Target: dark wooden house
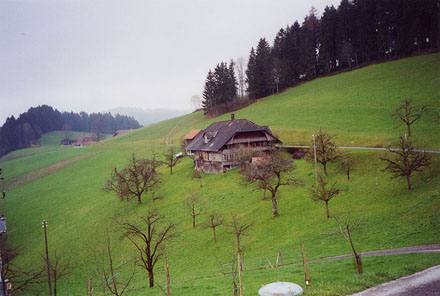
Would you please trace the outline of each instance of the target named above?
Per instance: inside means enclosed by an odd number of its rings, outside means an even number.
[[[205,129],[200,131],[185,148],[187,154],[193,155],[194,159],[195,169],[207,173],[220,173],[230,169],[238,167],[243,156],[257,153],[264,154],[274,149],[276,144],[281,142],[278,138],[273,135],[268,126],[260,126],[246,119],[239,119],[235,120],[233,114],[230,121],[215,122]]]

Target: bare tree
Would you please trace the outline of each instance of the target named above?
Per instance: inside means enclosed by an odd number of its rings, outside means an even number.
[[[140,266],[146,270],[148,274],[150,288],[154,286],[154,267],[163,254],[162,246],[168,241],[176,237],[175,230],[175,224],[165,220],[165,217],[159,213],[150,211],[144,216],[140,217],[144,225],[143,226],[139,226],[135,223],[125,221],[123,222],[118,222],[122,227],[124,231],[124,235],[133,245],[137,249],[139,254]]]
[[[201,108],[202,106],[202,99],[200,95],[195,95],[191,96],[190,100],[194,108],[194,110],[197,110]]]
[[[402,177],[406,177],[408,189],[412,191],[411,179],[410,181],[411,175],[415,172],[420,172],[431,164],[431,157],[425,152],[417,152],[413,146],[411,141],[405,137],[400,136],[399,149],[390,149],[388,150],[396,156],[393,158],[380,158],[388,164],[382,171],[387,171],[392,173],[392,178]]]
[[[10,293],[19,294],[19,292],[31,291],[39,284],[45,282],[45,266],[39,266],[35,269],[27,265],[25,266],[19,266],[13,263],[12,260],[19,255],[19,250],[16,248],[13,249],[6,246],[6,238],[4,235],[0,237],[0,246],[1,266],[0,270],[1,274],[2,295],[7,295],[8,289]],[[12,284],[8,286],[8,282]]]
[[[117,296],[121,296],[127,291],[131,281],[134,276],[136,271],[135,269],[136,265],[134,259],[120,263],[115,263],[113,257],[112,252],[111,239],[107,234],[107,241],[106,250],[102,250],[102,254],[97,265],[97,272],[100,277],[102,281],[103,286],[112,294]],[[132,263],[132,269],[130,273],[125,280],[121,280],[121,273],[125,266],[129,264],[131,260]]]
[[[192,178],[194,179],[198,179],[199,181],[200,187],[203,187],[202,182],[202,177],[201,173],[197,170],[193,170],[192,174]]]
[[[198,198],[194,195],[193,194],[187,199],[186,204],[186,205],[189,211],[189,213],[192,218],[192,224],[194,229],[196,226],[196,217],[200,215],[202,215],[201,214],[203,210],[200,206],[200,202]]]
[[[438,112],[434,112],[435,118],[435,122],[440,125],[440,113]]]
[[[354,163],[353,159],[350,155],[346,155],[341,159],[340,163],[342,171],[346,174],[347,178],[347,180],[350,180],[350,175],[354,167]]]
[[[73,136],[72,135],[71,125],[67,123],[66,122],[63,126],[63,129],[64,139],[69,139]]]
[[[94,120],[93,121],[91,125],[91,130],[96,136],[99,142],[102,139],[105,132],[105,126],[104,119],[100,117],[101,118],[97,118]]]
[[[273,62],[272,75],[272,80],[275,84],[276,89],[276,93],[280,92],[279,91],[279,85],[280,79],[282,75],[281,64],[279,59],[278,58],[274,58]]]
[[[236,69],[238,84],[238,88],[240,99],[243,100],[246,86],[245,67],[245,60],[243,57],[239,57],[235,65]]]
[[[362,274],[362,266],[361,257],[359,253],[355,249],[351,235],[351,231],[358,225],[362,222],[363,218],[362,218],[357,221],[353,223],[350,223],[350,220],[348,216],[344,219],[339,218],[335,215],[333,215],[334,219],[335,219],[339,226],[339,231],[342,236],[349,242],[352,250],[352,252],[355,258],[357,266],[357,270],[359,274]]]
[[[259,162],[249,164],[245,169],[243,173],[247,181],[252,183],[254,182],[258,182],[259,188],[264,190],[268,190],[271,194],[271,198],[273,209],[273,216],[278,216],[277,193],[280,186],[293,185],[298,186],[302,185],[302,181],[292,176],[295,169],[292,159],[284,157],[278,152],[271,152]]]
[[[346,42],[343,42],[341,53],[343,58],[345,58],[347,61],[348,67],[351,68],[352,60],[352,53],[353,51],[352,46],[350,41]]]
[[[149,191],[151,191],[151,197],[153,204],[153,208],[155,208],[155,204],[157,200],[161,200],[165,197],[162,195],[156,195],[156,191],[153,189]]]
[[[327,171],[327,164],[330,162],[334,162],[344,157],[342,153],[336,150],[336,145],[334,144],[330,135],[320,129],[318,133],[315,138],[315,143],[312,142],[312,148],[308,151],[307,156],[307,160],[311,161],[315,161],[314,155],[314,151],[313,146],[316,145],[316,161],[321,164],[322,164],[324,171],[325,176],[328,176]]]
[[[331,184],[329,188],[326,186],[329,185],[327,181],[323,175],[319,174],[318,176],[318,180],[317,184],[312,187],[310,196],[312,200],[317,201],[322,201],[325,203],[326,209],[327,218],[328,218],[332,217],[330,215],[329,208],[328,204],[331,199],[339,194],[342,190],[336,187],[337,182],[336,181]]]
[[[252,223],[248,223],[240,221],[236,214],[231,214],[231,222],[226,225],[232,229],[229,233],[234,235],[236,240],[237,253],[238,257],[238,262],[239,284],[239,295],[242,296],[243,294],[242,275],[243,269],[242,256],[244,250],[242,244],[242,237],[248,234],[249,231],[252,226]]]
[[[62,257],[60,254],[55,251],[50,262],[50,269],[52,277],[52,281],[54,285],[53,288],[53,295],[56,296],[57,294],[57,284],[60,279],[70,274],[71,272],[71,267],[69,263],[67,263],[63,262]],[[43,256],[43,261],[45,264],[46,260]]]
[[[402,104],[394,111],[393,116],[397,116],[406,126],[407,128],[408,136],[411,136],[411,125],[421,118],[423,114],[427,112],[427,106],[413,106],[412,102],[410,100],[406,99],[403,104]]]
[[[175,155],[177,151],[174,146],[171,145],[167,150],[167,151],[162,154],[163,155],[165,159],[164,163],[170,170],[170,174],[172,174],[173,167],[177,165],[178,160]]]
[[[213,232],[213,238],[215,243],[217,242],[216,235],[216,228],[221,225],[223,224],[224,220],[217,212],[213,211],[207,215],[205,224],[204,225],[205,228],[211,228]]]
[[[151,160],[145,159],[136,159],[134,152],[127,167],[119,171],[115,168],[104,188],[105,192],[114,191],[121,201],[128,201],[136,197],[140,205],[142,202],[142,196],[147,192],[153,190],[154,187],[161,182],[160,174],[157,170],[161,163],[162,162],[157,161],[155,155]]]

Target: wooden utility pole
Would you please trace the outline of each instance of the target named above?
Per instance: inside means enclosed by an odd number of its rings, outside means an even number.
[[[166,280],[166,284],[167,296],[170,296],[170,281],[169,270],[167,262],[166,250],[164,247],[164,252],[165,268]]]
[[[92,278],[89,278],[88,285],[88,296],[92,296]]]
[[[303,265],[305,268],[305,283],[308,291],[311,287],[311,284],[310,277],[309,273],[307,260],[306,258],[306,254],[304,246],[304,244],[302,244],[302,249],[303,261]]]
[[[281,259],[281,265],[284,265],[284,262],[283,257],[281,251],[282,250],[279,250],[277,255],[276,264],[276,268],[278,268],[279,264],[279,259]]]
[[[318,185],[318,179],[317,181],[318,176],[317,163],[316,146],[316,139],[315,141],[316,136],[315,134],[311,135],[313,136],[314,156],[315,169],[315,173],[316,189]]]
[[[47,221],[43,219],[42,226],[44,229],[45,246],[46,258],[47,271],[48,279],[49,295],[52,296],[51,279],[50,265],[49,258],[48,246],[47,235]]]

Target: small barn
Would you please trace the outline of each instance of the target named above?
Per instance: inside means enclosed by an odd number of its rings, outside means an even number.
[[[95,135],[82,135],[77,138],[75,146],[81,146],[90,145],[99,141],[98,137]]]
[[[204,130],[200,130],[192,139],[185,139],[188,143],[185,149],[188,155],[193,155],[195,168],[196,170],[208,173],[220,173],[239,166],[241,158],[245,155],[260,154],[264,154],[274,149],[276,144],[282,143],[271,131],[268,126],[260,126],[246,119],[235,119],[232,113],[231,120],[213,123]],[[192,130],[188,135],[192,136]]]
[[[66,139],[62,139],[62,142],[61,140],[60,145],[67,146],[75,145],[76,144],[76,140],[75,139],[71,139],[65,138]]]

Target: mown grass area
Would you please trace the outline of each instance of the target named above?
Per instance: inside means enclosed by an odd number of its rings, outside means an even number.
[[[174,295],[225,295],[231,293],[231,277],[221,275],[224,270],[229,271],[234,255],[234,240],[223,225],[218,230],[218,244],[213,243],[211,230],[201,227],[205,216],[198,217],[196,230],[192,228],[191,219],[185,207],[185,200],[193,193],[201,199],[205,214],[212,210],[220,211],[228,220],[231,212],[239,214],[242,220],[254,223],[250,233],[245,238],[245,269],[267,268],[267,258],[274,262],[278,250],[282,251],[286,264],[301,261],[301,242],[305,245],[309,259],[350,253],[350,245],[337,232],[337,223],[326,217],[324,204],[313,202],[309,197],[309,189],[314,180],[313,166],[303,160],[296,161],[296,175],[305,181],[305,187],[284,187],[280,189],[279,202],[280,217],[272,217],[270,201],[262,200],[262,192],[245,183],[237,169],[218,175],[203,174],[203,188],[191,177],[193,161],[185,156],[171,176],[166,168],[162,168],[163,182],[157,193],[165,198],[156,202],[156,209],[177,224],[178,237],[167,248]],[[127,240],[121,239],[121,233],[116,221],[126,219],[135,221],[153,207],[147,195],[140,206],[134,201],[121,203],[114,194],[102,192],[102,188],[112,169],[126,165],[132,152],[143,158],[166,149],[165,141],[168,136],[177,144],[182,136],[191,129],[206,127],[210,122],[227,119],[229,115],[207,120],[199,112],[148,126],[94,145],[88,149],[97,154],[8,193],[7,209],[9,245],[21,247],[21,254],[14,260],[17,265],[39,266],[43,263],[40,256],[45,251],[41,221],[48,220],[49,249],[61,254],[72,265],[72,274],[60,282],[59,291],[77,295],[84,293],[88,278],[93,277],[95,285],[94,295],[102,295],[96,271],[96,259],[105,243],[106,232],[111,236],[116,261],[130,258],[137,253]],[[322,125],[325,130],[336,135],[337,144],[375,146],[397,138],[399,131],[387,126],[394,122],[389,114],[400,101],[399,97],[408,91],[403,90],[420,75],[427,75],[409,88],[417,88],[427,95],[417,97],[417,103],[439,106],[435,98],[439,86],[433,83],[438,77],[430,77],[438,71],[439,54],[382,64],[310,82],[279,95],[265,99],[236,113],[238,118],[247,118],[261,125],[267,124],[286,141],[306,142],[309,135]],[[388,152],[355,151],[351,153],[356,163],[349,182],[335,164],[329,167],[330,178],[348,190],[330,202],[330,211],[339,215],[349,215],[354,220],[364,217],[363,222],[353,233],[354,244],[363,251],[439,242],[440,232],[440,181],[440,157],[433,154],[433,166],[413,177],[414,191],[408,191],[404,180],[394,179],[380,170],[385,166],[380,158]],[[366,287],[440,263],[440,256],[435,254],[411,255],[364,258],[365,275],[356,276],[351,259],[310,264],[315,295],[340,295],[360,290]],[[277,280],[289,280],[303,285],[302,266],[297,266],[246,272],[244,276],[245,295],[255,295],[260,285]],[[425,142],[429,148],[440,148],[439,129],[426,118],[414,126],[414,133],[420,143]],[[126,295],[162,295],[160,288],[148,289],[146,273],[139,269],[133,284],[133,291]],[[164,285],[163,261],[159,261],[155,279]],[[41,286],[39,290],[28,295],[46,295],[46,286]],[[329,109],[330,102],[335,102],[334,108],[320,116],[313,114]],[[371,103],[363,101],[365,92],[369,92]],[[33,160],[18,166],[30,167]],[[387,97],[393,97],[394,103],[385,101]],[[412,73],[416,77],[402,79]],[[391,94],[386,96],[385,89],[389,89]],[[200,280],[191,281],[193,275]]]
[[[67,131],[69,132],[63,131],[54,131],[44,134],[36,143],[37,145],[42,146],[60,146],[61,141],[67,137],[67,138],[72,139],[76,139],[80,136],[89,135],[94,135],[94,133],[90,132],[81,132]],[[110,134],[103,134],[102,136],[102,140],[108,139],[109,138],[113,136]]]
[[[43,168],[55,163],[76,157],[83,154],[91,152],[89,147],[81,147],[61,146],[60,143],[66,133],[62,131],[54,131],[43,135],[41,139],[37,143],[38,147],[27,148],[14,151],[4,156],[0,160],[0,167],[2,167],[5,173],[5,178],[13,178],[38,169]],[[70,138],[77,138],[78,136],[93,133],[70,132]],[[112,135],[105,135],[103,139],[108,139]]]

